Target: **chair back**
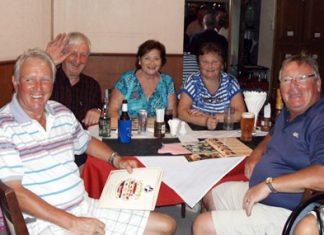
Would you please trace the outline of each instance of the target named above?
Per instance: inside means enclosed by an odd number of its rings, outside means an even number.
[[[0,180],[0,201],[1,209],[5,223],[7,227],[7,230],[8,234],[15,235],[27,235],[29,234],[27,229],[26,224],[21,211],[14,191]]]
[[[296,220],[301,213],[304,212],[304,209],[309,209],[308,206],[313,203],[318,203],[323,204],[324,202],[324,192],[316,192],[313,194],[309,194],[308,197],[304,198],[300,204],[294,209],[288,218],[286,222],[283,230],[282,235],[288,235],[292,234],[293,231],[292,230],[294,227]]]

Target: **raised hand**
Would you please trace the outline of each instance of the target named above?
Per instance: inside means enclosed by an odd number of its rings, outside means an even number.
[[[67,50],[68,42],[68,36],[65,34],[67,33],[59,33],[55,38],[47,44],[46,51],[49,54],[56,65],[61,63],[72,53]]]

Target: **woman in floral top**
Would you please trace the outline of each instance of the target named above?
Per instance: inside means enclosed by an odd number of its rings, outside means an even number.
[[[173,114],[176,115],[176,98],[175,89],[172,77],[166,74],[160,72],[161,67],[166,63],[166,53],[164,45],[157,41],[153,40],[148,40],[139,46],[136,63],[136,69],[123,73],[115,85],[111,97],[109,107],[109,113],[111,117],[118,117],[121,106],[124,99],[128,100],[128,112],[131,117],[136,117],[140,109],[146,109],[149,117],[155,117],[155,111],[157,108],[161,108],[173,110]]]

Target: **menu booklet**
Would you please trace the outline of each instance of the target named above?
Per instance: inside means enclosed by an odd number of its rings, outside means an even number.
[[[185,156],[188,161],[193,161],[214,158],[228,157],[235,156],[248,156],[253,150],[247,146],[236,138],[231,137],[229,138],[209,138],[194,144],[188,144],[184,146],[187,149],[193,153]]]
[[[99,200],[100,207],[107,208],[132,209],[145,210],[154,210],[156,203],[161,183],[162,175],[162,169],[155,167],[148,168],[134,168],[131,174],[124,170],[115,170],[111,171],[109,175]]]

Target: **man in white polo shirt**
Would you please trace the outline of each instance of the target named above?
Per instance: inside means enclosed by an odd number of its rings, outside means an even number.
[[[74,154],[80,154],[84,152],[103,160],[103,164],[109,163],[118,168],[126,168],[130,173],[137,163],[122,159],[107,146],[98,140],[92,138],[82,127],[70,110],[61,104],[54,101],[48,100],[52,93],[55,71],[55,66],[50,57],[41,50],[34,49],[26,52],[19,57],[15,65],[14,74],[12,81],[15,89],[15,93],[10,103],[0,110],[0,179],[13,189],[17,196],[19,204],[24,214],[30,234],[116,234],[153,234],[160,233],[173,234],[176,228],[175,221],[168,216],[154,212],[104,209],[97,207],[97,201],[88,197],[77,167],[74,161]]]

